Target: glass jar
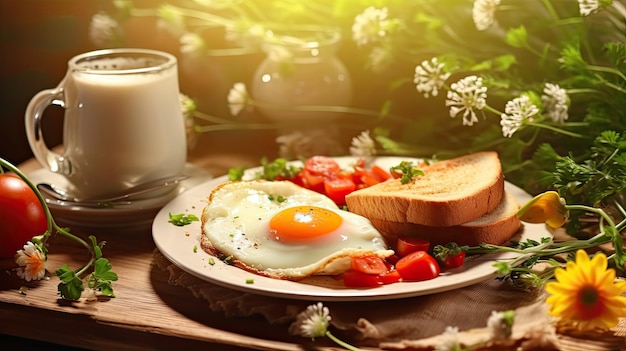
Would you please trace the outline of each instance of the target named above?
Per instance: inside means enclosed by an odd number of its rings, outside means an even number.
[[[336,55],[341,37],[339,32],[300,32],[296,35],[269,35],[264,47],[266,56],[256,70],[251,86],[251,96],[256,101],[256,106],[265,117],[276,122],[333,120],[339,115],[330,106],[349,106],[352,100],[352,83],[348,70]]]

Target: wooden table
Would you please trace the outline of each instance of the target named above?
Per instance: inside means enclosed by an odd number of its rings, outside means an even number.
[[[252,318],[226,318],[221,314],[203,308],[202,301],[194,297],[189,290],[168,284],[168,273],[152,266],[155,246],[152,240],[150,228],[137,232],[128,233],[92,230],[88,232],[72,228],[76,234],[96,234],[98,239],[107,241],[104,251],[120,278],[113,285],[117,297],[94,302],[67,302],[57,298],[57,278],[53,276],[47,281],[29,284],[5,274],[0,280],[0,334],[57,344],[97,350],[194,349],[208,349],[231,350],[254,348],[265,349],[300,350],[294,341],[302,339],[290,338],[284,327],[271,327],[264,320]],[[229,167],[257,165],[262,155],[274,157],[277,149],[272,132],[249,134],[239,132],[202,136],[201,143],[190,152],[189,161],[217,176],[225,174]],[[67,240],[52,240],[48,267],[58,267],[64,263],[79,265],[85,261],[85,249],[72,246]],[[41,167],[35,160],[30,160],[19,166],[26,174]],[[6,346],[24,347],[25,340],[5,341]],[[12,260],[3,260],[0,264],[4,270],[13,265]],[[38,349],[53,348],[54,345],[33,344]],[[23,284],[30,287],[24,295],[18,290]]]

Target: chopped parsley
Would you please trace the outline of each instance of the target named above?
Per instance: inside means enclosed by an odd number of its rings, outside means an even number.
[[[173,224],[177,226],[184,226],[190,224],[194,221],[199,221],[198,217],[192,214],[175,214],[169,213],[169,220],[168,222]]]
[[[407,161],[403,161],[398,165],[391,167],[391,172],[397,172],[402,174],[401,181],[402,184],[406,184],[412,181],[414,177],[419,176],[423,176],[424,172],[416,166],[413,162]]]

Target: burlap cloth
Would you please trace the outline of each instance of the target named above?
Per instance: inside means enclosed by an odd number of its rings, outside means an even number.
[[[345,339],[361,347],[395,350],[431,350],[439,344],[447,327],[457,327],[459,331],[458,338],[466,345],[488,342],[481,350],[626,350],[626,318],[622,318],[618,326],[611,331],[600,334],[587,333],[583,335],[559,326],[547,313],[543,288],[526,291],[513,288],[497,279],[490,279],[484,282],[452,291],[429,295],[395,300],[364,302],[325,302],[331,313],[331,328]],[[223,312],[227,316],[243,317],[261,315],[271,325],[285,324],[285,334],[296,315],[312,302],[277,298],[247,293],[229,289],[207,282],[185,272],[167,260],[159,251],[155,250],[154,257],[157,268],[168,272],[170,284],[187,288],[198,298],[206,301],[211,310]],[[502,342],[491,342],[489,330],[485,327],[492,311],[517,310],[512,338]]]

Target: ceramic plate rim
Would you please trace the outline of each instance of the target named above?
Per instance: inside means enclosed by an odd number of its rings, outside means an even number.
[[[502,260],[512,260],[520,255],[509,253],[503,253],[483,255],[468,260],[462,268],[448,271],[433,280],[421,282],[405,282],[364,289],[326,287],[298,282],[268,278],[251,273],[225,263],[213,257],[213,265],[209,263],[211,256],[202,250],[199,243],[200,231],[200,222],[194,222],[187,226],[178,227],[168,222],[170,213],[192,213],[200,217],[206,198],[214,187],[227,181],[227,176],[221,176],[206,181],[177,196],[164,206],[156,215],[152,224],[153,239],[158,250],[171,262],[183,270],[205,281],[224,287],[255,294],[300,300],[329,301],[367,301],[396,299],[430,294],[452,290],[475,284],[496,277],[496,272],[493,263]],[[543,224],[533,224],[523,223],[523,228],[518,235],[521,240],[529,238],[539,241],[543,237],[551,236]],[[505,182],[505,189],[513,195],[521,204],[532,198],[526,192],[511,183]],[[408,157],[379,157],[375,162],[385,166],[394,165],[403,160],[416,160]],[[354,161],[354,157],[334,157],[344,167]],[[260,168],[256,167],[246,171],[246,176],[250,176]]]

